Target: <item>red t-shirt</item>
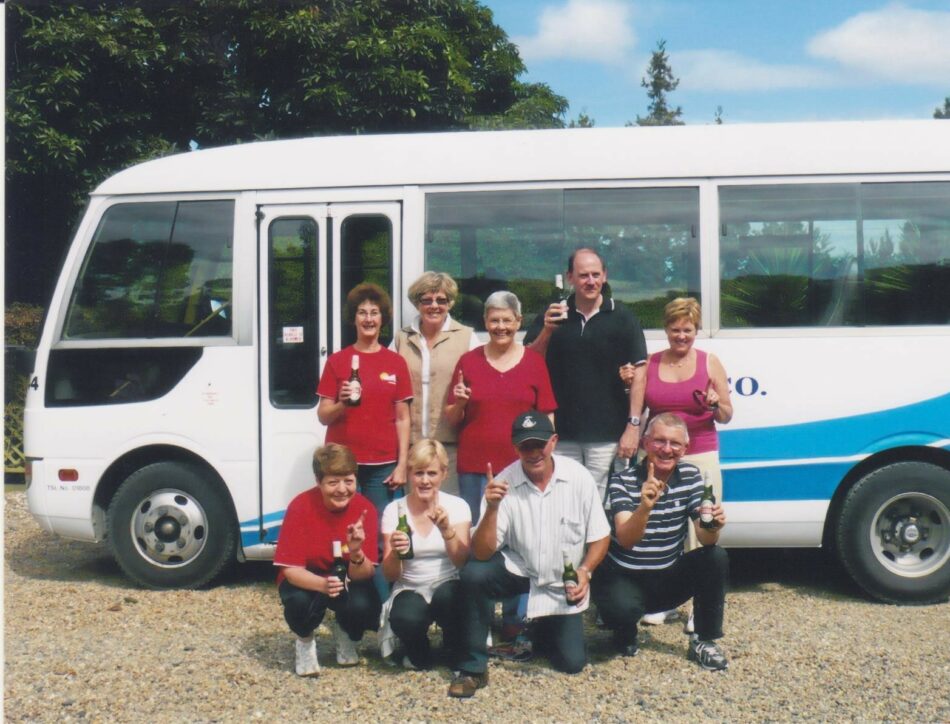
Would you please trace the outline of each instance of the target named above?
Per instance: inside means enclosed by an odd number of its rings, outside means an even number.
[[[357,492],[345,509],[338,512],[329,510],[324,503],[320,488],[316,486],[297,495],[287,507],[279,535],[274,558],[274,564],[281,567],[277,579],[278,584],[285,578],[283,566],[303,567],[317,574],[326,575],[329,571],[333,560],[332,545],[334,539],[346,543],[348,525],[357,521],[362,513],[367,511],[363,521],[365,537],[361,550],[375,565],[378,558],[378,525],[376,509],[368,499]],[[344,559],[349,560],[349,554],[344,551]]]
[[[379,464],[395,462],[398,458],[398,441],[395,423],[395,403],[401,401],[410,401],[413,395],[411,380],[405,359],[396,353],[384,348],[374,353],[362,353],[351,346],[329,356],[317,389],[318,396],[336,400],[343,382],[349,379],[351,372],[351,359],[354,354],[359,355],[359,374],[362,387],[361,404],[354,407],[346,406],[343,413],[328,426],[325,442],[343,444],[350,448],[359,464]]]
[[[511,441],[511,427],[517,415],[530,410],[537,410],[546,414],[554,411],[557,407],[545,361],[538,353],[526,348],[520,362],[507,372],[499,372],[487,362],[483,346],[463,354],[456,366],[447,398],[447,405],[455,402],[454,387],[461,369],[471,393],[459,431],[457,472],[486,474],[486,463],[490,463],[496,474],[519,457]]]

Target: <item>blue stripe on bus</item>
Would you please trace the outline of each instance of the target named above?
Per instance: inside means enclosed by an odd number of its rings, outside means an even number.
[[[846,473],[856,463],[852,462],[841,462],[821,463],[814,464],[735,469],[723,471],[723,495],[726,505],[730,502],[765,502],[803,500],[829,500]]]
[[[896,408],[853,416],[791,425],[738,430],[720,429],[721,460],[724,464],[751,461],[798,460],[808,458],[834,458],[873,454],[882,450],[909,445],[926,445],[950,438],[950,393],[938,397]]]

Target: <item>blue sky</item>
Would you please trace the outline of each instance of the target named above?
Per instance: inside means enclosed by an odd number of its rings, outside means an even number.
[[[639,84],[658,39],[665,39],[673,70],[681,82],[669,101],[682,107],[686,123],[710,123],[721,105],[724,122],[751,122],[928,118],[950,93],[950,0],[906,0],[902,2],[837,0],[481,0],[494,11],[495,20],[518,46],[529,71],[523,80],[548,83],[554,91],[569,99],[571,119],[583,111],[593,117],[597,126],[618,126],[647,113],[646,91]]]

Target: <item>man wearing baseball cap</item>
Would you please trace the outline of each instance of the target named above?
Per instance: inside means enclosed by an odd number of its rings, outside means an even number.
[[[528,592],[528,618],[533,620],[535,650],[547,655],[554,668],[567,673],[578,673],[587,662],[582,613],[588,608],[590,575],[603,559],[609,544],[609,527],[593,477],[581,464],[553,452],[558,439],[548,415],[533,410],[517,416],[512,427],[512,440],[520,458],[493,477],[490,467],[480,521],[472,537],[472,558],[460,572],[465,594],[465,651],[448,693],[454,697],[469,697],[488,683],[486,641],[491,621],[494,600]],[[564,582],[565,563],[570,563],[577,575],[577,584]]]

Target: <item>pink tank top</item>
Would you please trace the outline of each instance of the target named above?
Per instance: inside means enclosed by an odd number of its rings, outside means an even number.
[[[649,409],[651,418],[661,413],[670,412],[677,414],[686,422],[690,440],[687,454],[696,454],[718,450],[718,438],[714,420],[714,411],[708,409],[695,399],[704,392],[709,381],[707,366],[707,353],[696,348],[696,370],[692,378],[681,382],[668,382],[661,380],[659,375],[661,352],[651,355],[648,362],[645,398],[645,404]]]

